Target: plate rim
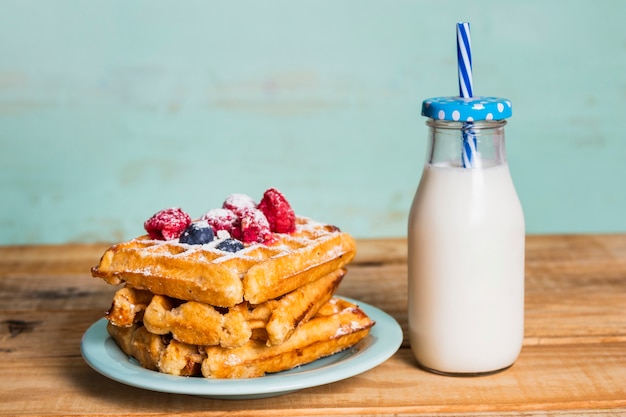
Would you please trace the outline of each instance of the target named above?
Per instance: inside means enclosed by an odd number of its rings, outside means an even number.
[[[348,297],[337,296],[358,305],[376,324],[372,327],[368,336],[353,347],[330,356],[293,369],[256,378],[240,379],[216,379],[197,377],[189,377],[170,375],[146,369],[135,363],[122,352],[106,331],[106,318],[100,318],[89,326],[81,340],[81,354],[86,363],[95,371],[108,378],[123,384],[152,391],[176,394],[196,395],[214,398],[238,399],[279,395],[343,380],[365,372],[378,366],[395,354],[400,347],[403,339],[402,329],[395,318],[377,307]],[[325,360],[333,361],[318,368],[309,369],[306,367]],[[111,351],[117,356],[129,359],[120,361],[111,356]]]

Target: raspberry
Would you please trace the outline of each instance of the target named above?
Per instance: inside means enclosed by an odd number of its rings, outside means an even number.
[[[274,238],[272,234],[268,220],[260,210],[256,209],[246,208],[241,211],[241,234],[242,232],[241,240],[245,243],[251,243],[255,242],[268,244],[273,242]]]
[[[216,234],[219,231],[224,230],[228,232],[231,237],[238,239],[241,237],[241,222],[239,216],[229,209],[225,209],[213,209],[202,216],[202,220],[206,220]]]
[[[181,234],[191,223],[191,219],[189,215],[179,208],[167,208],[156,213],[150,218],[144,222],[144,227],[151,239],[166,240],[177,239]]]
[[[270,225],[270,229],[274,232],[281,233],[291,233],[295,231],[296,225],[296,218],[295,213],[287,200],[281,192],[274,188],[266,190],[261,201],[258,206],[258,209],[264,213]]]
[[[243,194],[232,194],[227,197],[222,206],[224,209],[228,209],[238,214],[244,209],[249,208],[256,208],[256,202],[252,198],[247,195]]]

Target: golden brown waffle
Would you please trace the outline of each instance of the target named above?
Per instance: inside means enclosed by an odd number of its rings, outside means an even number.
[[[149,332],[161,335],[172,334],[173,338],[180,342],[199,345],[231,347],[241,346],[251,338],[266,341],[269,345],[283,343],[300,324],[310,319],[324,303],[330,299],[346,273],[343,268],[301,287],[275,300],[270,300],[255,306],[245,302],[231,308],[218,308],[202,303],[192,301],[184,302],[164,296],[153,295],[149,292],[126,287],[117,291],[107,317],[112,324],[119,327],[127,327],[141,321]]]
[[[201,364],[205,357],[204,353],[199,353],[197,346],[185,344],[165,336],[151,334],[139,322],[129,327],[119,327],[108,322],[107,330],[123,352],[137,360],[143,368],[179,376],[198,376],[201,372]]]
[[[314,317],[301,325],[287,341],[279,345],[269,346],[259,340],[251,340],[239,348],[205,347],[185,344],[166,337],[152,334],[139,324],[125,328],[117,327],[109,323],[107,329],[124,353],[135,358],[143,367],[175,375],[202,375],[208,378],[244,378],[259,377],[266,374],[286,370],[338,352],[353,346],[367,336],[371,327],[375,324],[358,306],[338,298],[333,298],[322,306]]]
[[[119,327],[129,327],[138,322],[142,322],[144,313],[153,296],[151,292],[143,290],[137,290],[130,287],[125,287],[116,291],[111,306],[105,315],[108,321]]]
[[[299,326],[311,319],[318,311],[324,305],[331,299],[346,273],[346,269],[339,269],[316,280],[304,285],[277,299],[267,301],[253,307],[250,313],[250,326],[254,331],[258,331],[261,335],[253,338],[257,340],[267,340],[267,345],[277,345],[285,342]],[[262,337],[265,332],[267,337]]]
[[[246,378],[259,377],[269,373],[278,372],[311,362],[322,357],[328,356],[353,346],[369,334],[370,328],[375,324],[358,306],[338,298],[333,298],[323,306],[313,318],[299,327],[290,338],[282,344],[269,347],[257,340],[252,340],[242,347],[231,349],[227,349],[219,347],[206,347],[206,358],[202,363],[202,373],[204,377],[213,378]]]
[[[344,266],[352,260],[356,252],[356,246],[352,237],[333,226],[325,225],[303,217],[297,217],[296,232],[289,234],[276,234],[276,242],[271,245],[253,244],[238,252],[232,253],[217,250],[211,245],[187,245],[172,241],[153,240],[144,236],[113,246],[106,250],[98,265],[92,269],[92,275],[114,285],[126,282],[129,286],[178,299],[199,302],[221,307],[232,307],[244,301],[257,304],[276,298],[332,272]]]

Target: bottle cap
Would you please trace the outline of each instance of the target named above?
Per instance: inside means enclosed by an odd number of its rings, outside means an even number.
[[[436,120],[468,122],[486,120],[501,120],[511,117],[512,113],[512,104],[508,99],[493,97],[484,97],[476,96],[471,98],[453,97],[441,97],[431,98],[423,101],[422,106],[422,115]]]

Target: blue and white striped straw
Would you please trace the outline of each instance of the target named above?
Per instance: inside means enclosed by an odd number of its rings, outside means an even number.
[[[465,98],[469,98],[473,97],[472,61],[470,31],[470,26],[468,22],[457,23],[457,46],[458,68],[458,73],[460,97]]]
[[[459,94],[461,98],[469,98],[473,97],[472,58],[471,51],[470,27],[469,22],[462,22],[457,24],[457,48],[458,68]],[[476,137],[472,129],[473,123],[470,121],[463,124],[463,146],[462,159],[463,167],[470,167],[475,164],[474,157],[476,153]]]
[[[463,144],[462,153],[462,166],[465,168],[469,168],[476,165],[477,161],[475,160],[475,156],[477,152],[477,140],[473,128],[473,122],[466,122],[463,124],[462,133]]]

